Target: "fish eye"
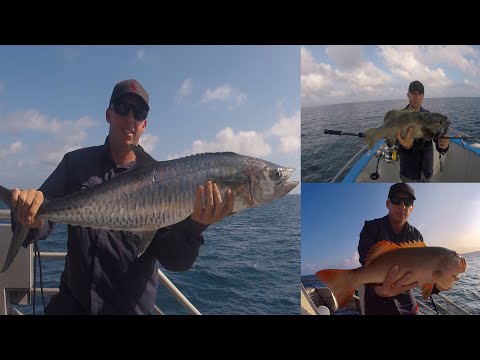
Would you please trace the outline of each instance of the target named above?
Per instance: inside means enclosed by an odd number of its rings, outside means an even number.
[[[282,174],[281,170],[277,169],[276,171],[275,169],[275,176],[276,178],[280,178],[282,175]]]

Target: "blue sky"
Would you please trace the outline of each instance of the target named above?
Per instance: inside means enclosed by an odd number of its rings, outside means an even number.
[[[307,106],[364,101],[406,99],[409,83],[414,80],[420,80],[425,85],[425,98],[458,97],[480,97],[480,46],[456,45],[436,46],[410,45],[330,45],[326,46],[301,46],[301,98],[302,106]]]
[[[365,221],[385,216],[389,212],[385,204],[389,188],[392,184],[385,183],[371,184],[356,184],[302,183],[302,201],[301,230],[302,234],[301,247],[301,275],[308,275],[325,268],[344,268],[349,269],[359,267],[357,247],[360,233]],[[462,253],[466,253],[480,250],[480,184],[470,183],[455,184],[443,183],[430,183],[428,184],[411,184],[414,189],[417,200],[408,221],[421,232],[427,246],[442,246]]]
[[[140,142],[155,159],[164,160],[207,151],[231,151],[260,158],[297,169],[291,179],[300,181],[300,52],[298,46],[0,46],[0,125],[2,132],[0,143],[0,184],[9,187],[38,187],[60,162],[64,153],[82,147],[102,144],[108,132],[108,124],[105,120],[105,112],[114,85],[119,81],[132,78],[138,79],[149,93],[151,107],[146,132]],[[292,193],[301,191],[298,186]]]

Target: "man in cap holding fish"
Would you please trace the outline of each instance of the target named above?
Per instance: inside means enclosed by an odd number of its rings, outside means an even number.
[[[423,235],[407,221],[414,207],[415,196],[414,189],[406,183],[397,183],[390,187],[386,204],[389,213],[382,218],[366,221],[361,233],[358,248],[360,264],[365,265],[367,255],[371,247],[382,240],[388,240],[393,243],[404,243],[410,241],[423,241]],[[408,272],[399,278],[401,272],[398,265],[394,265],[388,273],[382,285],[375,286],[365,285],[364,305],[365,304],[365,315],[415,315],[419,314],[418,306],[412,289],[419,284],[411,281],[412,274]],[[439,292],[434,288],[434,294]]]
[[[399,130],[397,131],[398,149],[400,161],[400,176],[403,182],[428,182],[433,173],[433,145],[432,140],[418,139],[413,139],[412,136],[413,129],[411,129],[403,139]],[[421,112],[429,112],[421,106],[424,98],[424,86],[420,81],[416,80],[410,83],[407,95],[410,103],[402,110],[406,111]],[[448,151],[449,143],[449,139],[441,137],[437,139],[432,139],[435,143],[437,151],[443,155]]]
[[[157,259],[164,268],[173,271],[185,271],[191,268],[199,253],[200,246],[204,244],[203,233],[210,224],[216,223],[233,212],[233,192],[227,189],[226,202],[222,202],[218,186],[210,181],[197,189],[194,212],[186,219],[171,226],[159,229],[154,235],[153,240],[143,256],[137,258],[139,247],[138,235],[125,231],[112,231],[69,225],[65,267],[60,280],[60,292],[54,296],[46,308],[45,314],[150,314],[154,307],[157,290]],[[114,87],[106,112],[106,120],[109,124],[109,133],[103,145],[76,150],[66,154],[59,165],[39,189],[12,190],[12,204],[17,210],[19,222],[31,228],[23,245],[47,238],[52,231],[54,223],[37,219],[36,214],[45,198],[61,198],[78,191],[87,191],[91,188],[133,169],[137,159],[130,145],[137,145],[146,127],[149,110],[149,95],[135,78],[118,82]],[[12,214],[12,228],[15,228],[16,220]]]

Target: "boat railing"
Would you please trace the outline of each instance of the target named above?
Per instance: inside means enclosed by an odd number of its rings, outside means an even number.
[[[202,315],[195,307],[161,270],[158,269],[157,274],[159,281],[172,295],[186,310],[189,314],[196,315]],[[0,297],[2,297],[0,303],[6,304],[5,308],[7,313],[17,315],[23,315],[13,304],[9,303],[9,297],[7,292],[13,290],[11,289],[0,288]],[[66,252],[40,252],[40,259],[47,259],[62,260],[66,257]],[[45,294],[53,295],[59,292],[59,288],[45,288],[41,289],[35,286],[35,288],[30,288],[30,293],[40,294],[41,290]],[[10,210],[0,210],[0,223],[6,224],[10,222]],[[158,314],[162,315],[165,313],[155,304],[153,314]],[[0,315],[4,311],[0,307]],[[35,255],[32,256],[32,260],[35,256]]]
[[[459,314],[464,315],[472,315],[468,311],[462,308],[442,294],[439,293],[434,295],[437,302],[436,301],[435,305],[439,311],[440,309],[441,314],[451,315],[455,315]],[[417,302],[421,308],[429,314],[437,314],[425,301],[419,300],[417,297]],[[417,295],[421,295],[421,290],[417,287],[413,289]],[[456,310],[452,312],[451,306]],[[439,299],[441,302],[438,301]]]
[[[335,183],[339,181],[341,176],[352,163],[361,155],[367,150],[368,150],[368,145],[365,145],[342,167],[337,174],[331,181],[331,183]]]

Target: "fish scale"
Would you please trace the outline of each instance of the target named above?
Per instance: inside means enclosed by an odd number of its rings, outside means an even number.
[[[193,213],[197,188],[210,180],[217,184],[224,201],[227,188],[232,190],[234,197],[233,213],[268,203],[287,194],[297,186],[298,182],[286,182],[295,169],[283,167],[264,160],[231,152],[198,154],[178,159],[160,162],[156,161],[140,147],[131,146],[136,156],[136,166],[133,170],[117,176],[98,185],[62,198],[44,202],[37,213],[38,218],[58,223],[111,230],[124,230],[136,233],[140,238],[139,256],[146,250],[156,232],[160,228],[180,222]],[[19,231],[13,235],[11,245],[2,271],[6,270],[15,256],[25,237],[25,226],[18,226]],[[10,191],[0,186],[0,199],[9,205]]]

